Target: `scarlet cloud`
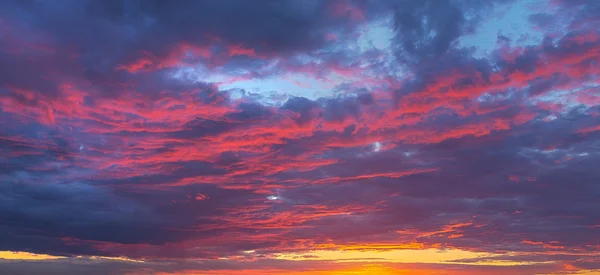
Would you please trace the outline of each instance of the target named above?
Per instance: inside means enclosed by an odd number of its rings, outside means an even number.
[[[519,275],[600,274],[600,0],[67,0],[0,0],[0,274],[121,275],[285,275],[357,274]]]

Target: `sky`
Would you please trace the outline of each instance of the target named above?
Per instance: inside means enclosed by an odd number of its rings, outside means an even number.
[[[426,275],[521,275],[600,274],[600,7],[600,1],[572,0],[305,0],[0,0],[0,274],[93,275],[323,275],[327,274]]]

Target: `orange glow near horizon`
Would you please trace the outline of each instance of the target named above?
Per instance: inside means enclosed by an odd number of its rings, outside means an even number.
[[[475,275],[489,268],[505,268],[505,271],[500,270],[490,274],[512,275],[510,268],[534,264],[539,265],[551,265],[553,262],[539,262],[493,261],[466,263],[453,263],[452,260],[469,259],[475,259],[479,257],[489,257],[495,255],[488,253],[480,253],[456,250],[448,250],[444,251],[435,249],[417,250],[391,250],[378,251],[348,250],[319,250],[303,253],[278,254],[274,259],[293,262],[305,261],[311,263],[319,263],[313,267],[302,270],[296,270],[276,268],[208,271],[188,270],[173,272],[150,273],[154,275],[274,275],[282,274],[291,275],[427,275],[431,274],[444,275]],[[38,261],[53,261],[69,259],[73,260],[98,261],[119,261],[142,266],[152,263],[142,260],[138,260],[121,257],[109,257],[87,256],[66,257],[24,252],[0,251],[0,260],[17,262]],[[566,273],[535,273],[535,275],[558,275],[562,274],[585,275],[600,275],[598,271],[581,270],[566,263],[562,265]],[[454,268],[450,266],[464,266],[476,268],[472,271]],[[140,275],[149,273],[134,271],[125,275]]]
[[[507,266],[532,264],[528,262],[502,261],[493,261],[466,263],[454,262],[459,260],[474,259],[485,257],[489,257],[498,256],[499,254],[473,252],[454,249],[441,250],[437,249],[389,249],[383,250],[373,249],[371,250],[315,250],[303,253],[281,253],[274,256],[277,259],[296,261],[318,260],[340,262],[375,262],[398,263],[416,263],[439,264],[458,264],[477,265],[500,266]]]

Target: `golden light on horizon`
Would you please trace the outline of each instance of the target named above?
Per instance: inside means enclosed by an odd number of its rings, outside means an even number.
[[[93,256],[74,256],[72,257],[58,256],[46,254],[40,254],[27,252],[17,251],[0,251],[0,259],[5,260],[11,260],[16,261],[20,260],[25,261],[33,261],[52,260],[56,260],[72,258],[77,259],[85,259],[98,261],[102,260],[111,261],[119,261],[140,263],[144,263],[144,260],[134,259],[123,257],[115,257]]]
[[[45,254],[39,254],[26,252],[12,251],[0,251],[0,259],[9,260],[52,260],[63,259],[67,257],[60,256],[56,256]]]
[[[504,261],[494,260],[463,262],[459,260],[471,259],[469,260],[480,258],[498,256],[499,254],[476,252],[454,249],[448,249],[444,250],[438,249],[389,249],[381,250],[377,249],[365,250],[346,250],[340,249],[338,250],[315,250],[307,252],[293,253],[279,253],[274,255],[275,259],[295,261],[320,260],[339,262],[373,262],[396,263],[415,263],[438,264],[452,264],[475,265],[500,266],[513,266],[531,264],[531,262]]]

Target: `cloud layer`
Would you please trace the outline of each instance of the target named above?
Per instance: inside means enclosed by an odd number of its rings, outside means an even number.
[[[466,274],[584,274],[600,270],[600,173],[596,167],[600,160],[600,35],[597,28],[599,5],[592,1],[372,1],[368,0],[248,1],[133,1],[3,1],[0,8],[0,250],[61,257],[36,261],[3,256],[0,271],[12,274],[233,274],[348,274]],[[427,261],[393,261],[393,253],[423,254]],[[339,259],[338,251],[347,251],[353,258]]]

